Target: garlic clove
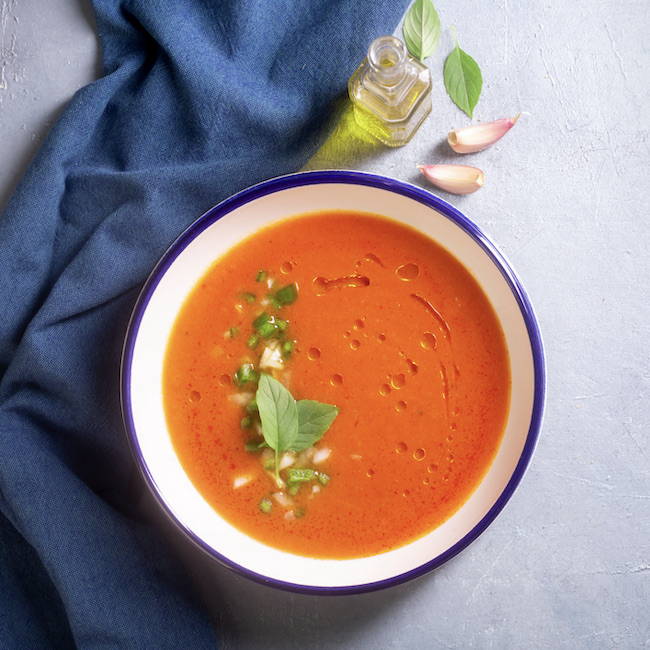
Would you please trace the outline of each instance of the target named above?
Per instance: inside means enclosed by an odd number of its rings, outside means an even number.
[[[456,152],[461,154],[478,152],[493,144],[502,138],[514,125],[520,117],[521,113],[513,118],[504,118],[490,122],[472,125],[451,131],[448,135],[448,142],[451,148]]]
[[[432,183],[442,189],[455,194],[466,194],[474,192],[481,188],[484,183],[484,173],[479,169],[474,167],[461,165],[444,165],[420,165],[418,167],[426,178]]]

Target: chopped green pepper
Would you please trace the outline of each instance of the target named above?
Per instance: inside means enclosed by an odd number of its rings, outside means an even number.
[[[289,305],[296,301],[298,294],[298,289],[296,284],[292,283],[281,288],[276,291],[275,296],[278,301],[281,305]]]
[[[301,483],[305,483],[313,480],[317,478],[317,472],[310,468],[290,468],[286,471],[288,472],[288,477],[287,482],[290,484]]]
[[[324,486],[328,484],[330,481],[330,477],[326,474],[322,472],[318,472],[318,480],[320,484]]]
[[[293,350],[295,342],[296,341],[290,340],[286,340],[282,345],[282,355],[285,359],[290,355]]]
[[[271,337],[278,330],[276,319],[265,312],[262,312],[253,322],[253,327],[260,337],[267,339]]]
[[[249,381],[256,382],[259,380],[259,374],[252,363],[243,363],[237,370],[234,377],[237,384],[241,386],[249,382]]]

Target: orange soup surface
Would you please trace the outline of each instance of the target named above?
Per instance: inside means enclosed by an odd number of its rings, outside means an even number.
[[[174,447],[184,469],[200,493],[230,524],[271,546],[304,556],[341,559],[373,555],[399,547],[429,532],[451,517],[472,494],[490,467],[502,439],[510,401],[509,356],[501,326],[490,303],[475,279],[449,252],[414,229],[384,217],[362,213],[332,212],[300,215],[266,227],[226,252],[210,269],[186,300],[170,337],[164,367],[163,388],[166,416]],[[287,453],[278,466],[309,467],[313,478],[295,487],[276,481],[274,452],[265,446],[255,415],[255,381],[241,382],[241,368],[276,376],[297,400],[313,400],[338,407],[338,415],[319,441],[303,453]],[[252,324],[265,313],[277,328],[269,339],[259,335]],[[286,286],[296,289],[292,300],[279,305],[274,292]],[[270,344],[278,363],[260,368],[260,356]]]

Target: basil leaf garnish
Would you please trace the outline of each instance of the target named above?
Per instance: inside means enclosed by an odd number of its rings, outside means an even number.
[[[269,446],[276,451],[276,458],[278,453],[287,449],[294,443],[298,433],[298,412],[295,400],[289,391],[278,381],[269,375],[261,374],[256,395],[256,401],[260,417],[264,439]]]
[[[297,402],[298,418],[298,433],[296,438],[292,444],[291,449],[298,452],[308,448],[321,439],[325,432],[326,432],[340,411],[337,407],[311,400],[301,400]]]
[[[407,13],[404,22],[403,29],[404,41],[409,51],[413,56],[421,61],[435,52],[438,46],[440,37],[440,20],[431,0],[416,0]]]
[[[447,59],[444,68],[444,81],[447,92],[456,105],[471,118],[473,117],[473,110],[477,103],[482,89],[482,75],[479,67],[472,57],[467,54],[459,47],[455,32],[452,27],[456,46]]]

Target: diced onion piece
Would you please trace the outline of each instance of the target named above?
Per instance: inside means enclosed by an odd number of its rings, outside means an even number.
[[[330,455],[331,451],[330,449],[325,447],[320,448],[316,449],[313,455],[312,460],[313,464],[317,465],[321,463],[327,459]]]
[[[233,489],[237,489],[245,485],[251,481],[251,477],[249,476],[239,476],[234,479],[233,484]]]
[[[354,460],[362,460],[363,457],[359,454],[350,454],[350,458],[351,458]]]
[[[296,518],[295,512],[293,510],[289,510],[285,513],[284,518],[284,519],[288,521],[295,520]]]
[[[247,406],[252,398],[252,393],[244,392],[239,392],[230,395],[229,398],[233,403],[239,406],[243,407]]]
[[[276,344],[278,343],[274,341],[264,348],[259,364],[259,367],[264,370],[269,369],[281,369],[284,364],[281,348]]]
[[[301,452],[298,458],[300,465],[307,465],[311,464],[312,459],[316,449],[314,446],[311,446]]]
[[[294,502],[292,498],[282,492],[276,492],[272,495],[276,502],[280,505],[286,508],[290,508]]]
[[[285,452],[280,456],[279,465],[279,472],[295,464],[296,460],[296,454],[289,452]]]

